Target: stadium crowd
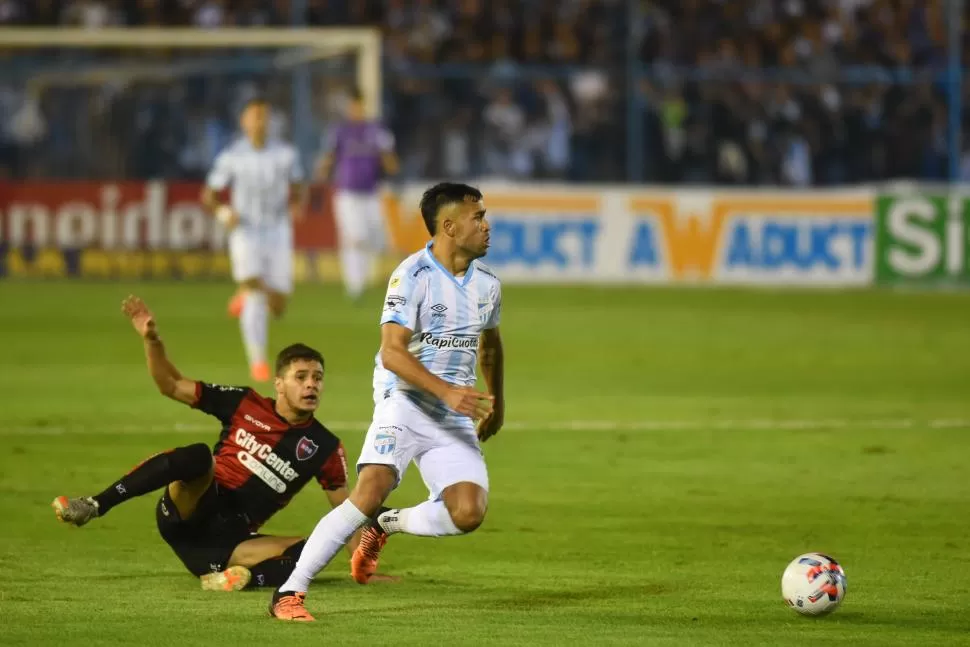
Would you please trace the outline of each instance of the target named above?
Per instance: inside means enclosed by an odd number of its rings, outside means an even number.
[[[621,181],[627,178],[627,146],[640,146],[646,182],[741,184],[831,185],[903,177],[941,180],[947,173],[947,118],[945,86],[940,82],[946,62],[946,27],[942,0],[643,0],[633,7],[625,0],[308,0],[304,23],[316,26],[377,25],[384,34],[385,81],[384,116],[396,136],[404,177],[450,177],[561,178],[576,181]],[[277,128],[289,134],[290,75],[233,74],[188,77],[164,84],[138,83],[50,89],[35,103],[24,93],[24,78],[0,82],[0,170],[19,176],[197,177],[232,134],[235,107],[257,91],[266,94],[280,106]],[[290,0],[0,0],[0,25],[180,25],[212,30],[224,26],[266,26],[290,24]],[[321,126],[315,141],[337,117],[346,78],[313,72],[314,113]],[[644,66],[644,77],[631,84],[626,61],[631,50]],[[643,139],[631,140],[630,95],[636,98],[633,115]],[[853,84],[834,78],[837,71],[854,73]]]

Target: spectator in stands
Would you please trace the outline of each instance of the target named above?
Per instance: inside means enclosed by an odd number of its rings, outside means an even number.
[[[945,0],[636,0],[632,12],[629,0],[307,0],[305,23],[316,26],[375,25],[385,40],[385,114],[396,133],[404,177],[454,173],[473,176],[483,172],[512,178],[565,177],[574,181],[625,180],[628,147],[640,148],[643,179],[653,182],[836,184],[877,180],[889,177],[943,178],[946,171],[946,98],[943,86],[931,82],[893,83],[896,69],[941,71],[946,61]],[[55,113],[69,96],[74,119],[95,122],[106,114],[128,126],[107,125],[108,149],[118,148],[122,170],[132,174],[177,167],[186,177],[195,174],[210,145],[193,140],[223,137],[221,130],[231,128],[230,111],[211,108],[232,103],[250,84],[287,86],[275,89],[284,106],[290,95],[286,73],[200,74],[163,87],[185,89],[181,106],[173,106],[143,81],[116,88],[52,89],[40,106],[49,132],[33,143],[36,173],[94,172],[112,156],[87,161],[77,142],[59,135]],[[194,26],[206,29],[289,24],[293,0],[0,0],[0,24],[107,26],[118,25]],[[313,89],[319,135],[327,128],[324,96],[331,92],[334,78],[317,76]],[[630,44],[646,75],[641,83],[628,84],[626,60]],[[148,153],[132,133],[159,138],[151,153],[172,159],[133,162]],[[644,136],[631,142],[628,115],[631,107]],[[853,73],[859,80],[839,83],[838,74]],[[965,60],[970,57],[970,37],[965,36]],[[963,119],[970,130],[970,108]],[[282,114],[277,126],[289,127]]]

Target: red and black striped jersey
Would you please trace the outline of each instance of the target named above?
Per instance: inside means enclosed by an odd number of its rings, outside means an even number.
[[[302,425],[292,425],[276,413],[274,400],[262,396],[248,387],[226,386],[197,382],[194,407],[219,419],[223,425],[219,440],[213,448],[216,482],[235,510],[246,515],[254,531],[286,505],[311,479],[316,479],[325,490],[334,490],[347,485],[347,470],[344,449],[339,439],[315,418]]]

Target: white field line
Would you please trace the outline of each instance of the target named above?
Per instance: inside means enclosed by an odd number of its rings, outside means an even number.
[[[753,418],[745,419],[703,420],[649,419],[630,421],[608,420],[576,420],[536,423],[514,421],[509,422],[502,428],[511,431],[553,432],[558,431],[619,431],[642,432],[679,430],[688,431],[721,430],[728,431],[751,430],[849,430],[853,429],[894,430],[917,428],[946,429],[970,429],[970,418],[933,418],[925,419],[903,418],[868,419],[833,418]],[[173,425],[120,423],[64,425],[25,425],[0,427],[0,436],[21,435],[61,435],[73,433],[102,434],[179,434],[212,433],[219,430],[218,422],[209,423],[177,423]],[[354,431],[366,431],[369,421],[323,421],[334,432]]]

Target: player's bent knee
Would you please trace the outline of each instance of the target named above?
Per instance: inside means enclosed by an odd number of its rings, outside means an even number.
[[[214,477],[214,461],[209,447],[201,442],[184,447],[177,448],[165,454],[169,462],[169,473],[174,480],[168,484],[168,494],[178,513],[183,520],[190,518],[204,494],[210,487]]]
[[[239,282],[239,287],[247,291],[264,291],[265,289],[263,282],[260,278],[252,278],[250,279],[246,279]]]
[[[271,292],[269,296],[269,307],[271,312],[274,317],[280,317],[285,313],[288,303],[287,296],[281,293]]]
[[[480,527],[484,520],[485,516],[485,510],[476,506],[469,506],[465,507],[461,507],[450,513],[453,522],[458,529],[464,533],[470,533]]]
[[[214,471],[214,460],[210,449],[205,443],[196,443],[191,445],[174,449],[166,453],[169,463],[169,472],[175,481],[182,483],[188,486],[199,485],[208,486]]]
[[[472,483],[460,483],[445,489],[443,493],[443,499],[452,521],[458,529],[464,533],[470,533],[480,527],[484,520],[487,508],[487,493],[484,488]]]
[[[251,567],[270,559],[274,559],[282,557],[290,557],[294,562],[298,557],[306,540],[300,537],[264,536],[240,542],[234,549],[230,557],[229,565],[235,565]]]

